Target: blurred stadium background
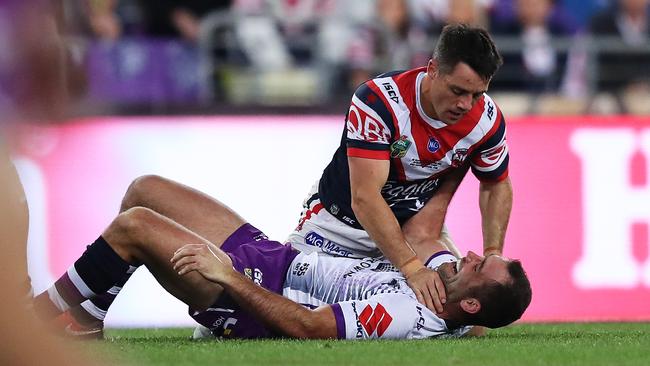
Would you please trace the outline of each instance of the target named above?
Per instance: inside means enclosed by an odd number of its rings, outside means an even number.
[[[506,62],[491,84],[490,94],[506,114],[515,202],[506,244],[506,255],[523,259],[533,283],[534,299],[523,321],[650,320],[650,259],[649,255],[650,191],[648,176],[650,153],[650,24],[648,0],[198,0],[61,0],[30,2],[10,1],[0,3],[0,112],[30,204],[29,266],[36,291],[44,290],[110,222],[130,181],[141,174],[159,174],[189,184],[219,198],[275,239],[283,240],[297,222],[302,200],[337,146],[351,94],[357,84],[380,72],[425,65],[442,25],[456,21],[480,25],[490,29]],[[164,293],[142,268],[121,294],[107,318],[108,327],[191,325],[184,306]],[[452,203],[448,224],[461,249],[479,249],[481,240],[476,180],[468,178]]]

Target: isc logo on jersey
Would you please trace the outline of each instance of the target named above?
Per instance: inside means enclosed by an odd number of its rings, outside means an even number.
[[[398,103],[399,103],[399,99],[398,95],[391,84],[387,82],[383,83],[382,84],[383,88],[385,89],[388,95],[388,96],[393,102]]]

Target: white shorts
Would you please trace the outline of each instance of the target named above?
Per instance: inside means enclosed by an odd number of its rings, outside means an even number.
[[[293,247],[305,253],[319,252],[329,255],[356,258],[378,257],[382,254],[365,230],[354,228],[344,223],[331,214],[324,208],[319,199],[312,200],[307,208],[306,202],[317,192],[318,182],[312,188],[305,203],[299,226],[290,234],[286,241]],[[447,235],[447,229],[443,224],[442,232]]]
[[[301,219],[301,225],[292,232],[287,239],[292,246],[302,252],[309,253],[319,251],[330,255],[354,258],[376,257],[382,254],[364,230],[356,229],[345,224],[332,215],[323,208],[319,209],[320,200],[314,200],[316,210],[307,210]]]

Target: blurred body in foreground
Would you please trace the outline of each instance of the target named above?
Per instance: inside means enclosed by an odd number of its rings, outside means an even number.
[[[9,0],[0,3],[0,18],[10,19],[11,31],[0,34],[0,44],[10,47],[2,50],[4,66],[10,68],[12,84],[4,85],[0,79],[0,100],[4,97],[3,92],[8,92],[9,99],[15,103],[0,103],[0,248],[2,252],[0,259],[0,292],[2,296],[0,303],[0,365],[82,365],[97,364],[82,358],[66,344],[42,331],[42,325],[37,322],[30,308],[32,291],[27,269],[27,241],[29,221],[29,212],[24,190],[10,155],[10,145],[13,127],[27,116],[35,118],[46,116],[53,118],[59,117],[66,104],[66,90],[63,86],[64,80],[62,68],[55,67],[62,64],[60,35],[50,2]]]

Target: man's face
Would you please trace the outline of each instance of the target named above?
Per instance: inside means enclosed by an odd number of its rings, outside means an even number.
[[[480,256],[470,250],[466,256],[461,259],[457,262],[444,263],[438,268],[438,272],[444,282],[450,302],[461,300],[466,291],[473,286],[480,286],[491,280],[496,281],[503,284],[508,282],[510,278],[507,267],[508,261],[502,257],[497,255],[490,255],[486,257]]]
[[[431,87],[428,91],[423,92],[423,103],[429,103],[433,108],[435,115],[430,116],[450,125],[452,125],[459,121],[474,105],[487,90],[489,82],[485,80],[469,66],[462,62],[457,64],[450,73],[444,73],[439,70],[435,61],[430,60],[427,69],[427,75],[432,80]]]

